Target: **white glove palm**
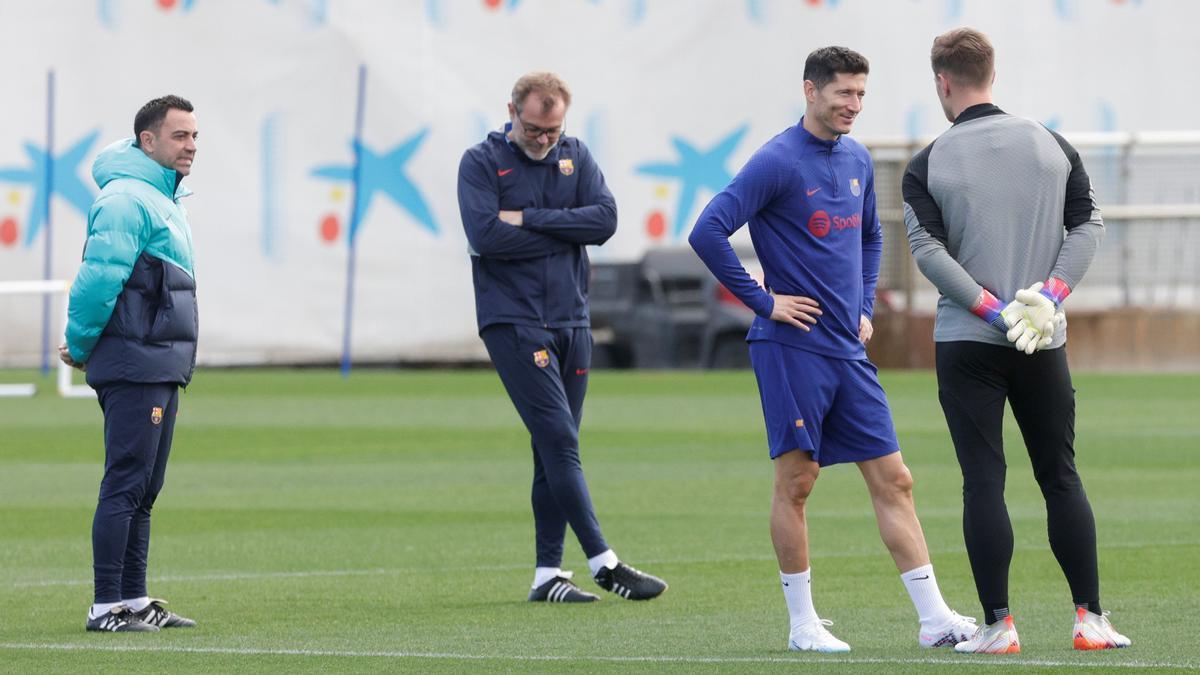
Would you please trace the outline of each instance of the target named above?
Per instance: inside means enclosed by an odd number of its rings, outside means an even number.
[[[1013,301],[1001,313],[1009,330],[1006,335],[1008,340],[1013,343],[1018,350],[1030,354],[1050,346],[1056,331],[1065,321],[1065,314],[1057,309],[1053,301],[1040,293],[1043,283],[1039,282],[1026,289],[1017,290]]]

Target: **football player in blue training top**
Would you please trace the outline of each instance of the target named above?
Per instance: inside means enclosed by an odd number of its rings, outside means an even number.
[[[809,54],[803,73],[807,109],[800,123],[775,136],[755,153],[729,185],[708,204],[688,240],[715,276],[757,315],[747,338],[759,389],[775,476],[770,525],[790,620],[789,649],[844,653],[851,648],[825,629],[832,623],[819,617],[813,606],[805,507],[822,466],[856,462],[868,486],[880,532],[919,615],[918,643],[923,647],[952,645],[975,633],[974,620],[951,611],[940,594],[912,497],[912,478],[901,457],[886,398],[864,348],[873,333],[871,320],[882,249],[881,228],[877,218],[872,159],[862,145],[846,136],[862,108],[869,66],[864,56],[843,47],[824,47]],[[755,251],[763,268],[765,288],[748,275],[729,243],[728,238],[747,221]]]
[[[600,587],[627,599],[646,600],[665,592],[667,584],[620,561],[601,533],[581,467],[578,436],[590,365],[592,341],[587,300],[589,269],[586,245],[601,245],[614,234],[617,222],[615,201],[595,161],[582,141],[564,134],[565,115],[572,99],[566,83],[553,73],[537,72],[524,75],[515,83],[508,107],[510,122],[464,153],[459,170],[458,195],[462,220],[470,249],[479,330],[490,357],[510,397],[532,437],[533,467],[532,501],[537,557],[530,602],[591,602],[599,597],[576,587],[561,565],[566,527],[569,523],[587,556],[592,577]]]

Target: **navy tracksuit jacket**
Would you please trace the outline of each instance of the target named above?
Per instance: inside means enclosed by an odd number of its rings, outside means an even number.
[[[588,149],[578,139],[564,136],[544,160],[532,160],[510,143],[502,131],[494,131],[483,142],[467,150],[460,163],[458,191],[460,209],[471,253],[479,330],[498,322],[547,328],[586,327],[590,326],[587,303],[588,260],[584,245],[601,245],[615,233],[617,221],[616,203]],[[517,228],[498,219],[499,210],[522,210],[524,225]]]
[[[616,232],[616,203],[586,145],[565,135],[544,159],[532,160],[506,138],[507,126],[465,152],[459,168],[458,198],[470,250],[479,330],[493,363],[531,436],[534,453],[533,503],[538,567],[560,567],[566,526],[570,524],[589,558],[608,550],[594,514],[579,460],[578,436],[592,347],[587,299],[589,267],[585,245],[601,245]],[[497,215],[503,210],[522,211],[523,225],[519,227],[501,221]]]

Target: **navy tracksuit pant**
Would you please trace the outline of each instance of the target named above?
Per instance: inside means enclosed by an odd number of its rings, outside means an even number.
[[[609,550],[596,519],[580,462],[578,436],[591,358],[592,336],[589,328],[547,329],[509,324],[494,324],[482,330],[481,335],[500,378],[532,438],[534,469],[532,501],[535,522],[537,567],[561,567],[566,526],[570,525],[588,558]]]
[[[164,481],[178,406],[178,388],[177,384],[116,382],[98,387],[99,402],[104,414],[105,468],[92,530],[96,603],[108,603],[147,596],[146,573],[149,546],[151,510]]]

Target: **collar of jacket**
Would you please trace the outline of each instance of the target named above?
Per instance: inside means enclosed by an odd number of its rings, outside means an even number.
[[[999,114],[1004,114],[1004,111],[992,103],[981,103],[969,107],[963,110],[953,122],[953,125],[987,116]]]
[[[803,125],[804,117],[802,117],[800,122],[795,127],[801,138],[804,143],[809,144],[831,153],[841,148],[841,134],[834,140],[828,140],[817,137],[807,130]]]
[[[127,138],[116,142],[103,149],[97,156],[92,168],[92,175],[98,186],[102,189],[111,181],[121,178],[130,178],[150,184],[165,196],[173,200],[192,195],[191,191],[180,185],[183,177],[174,170],[160,165],[133,143],[134,138]]]

